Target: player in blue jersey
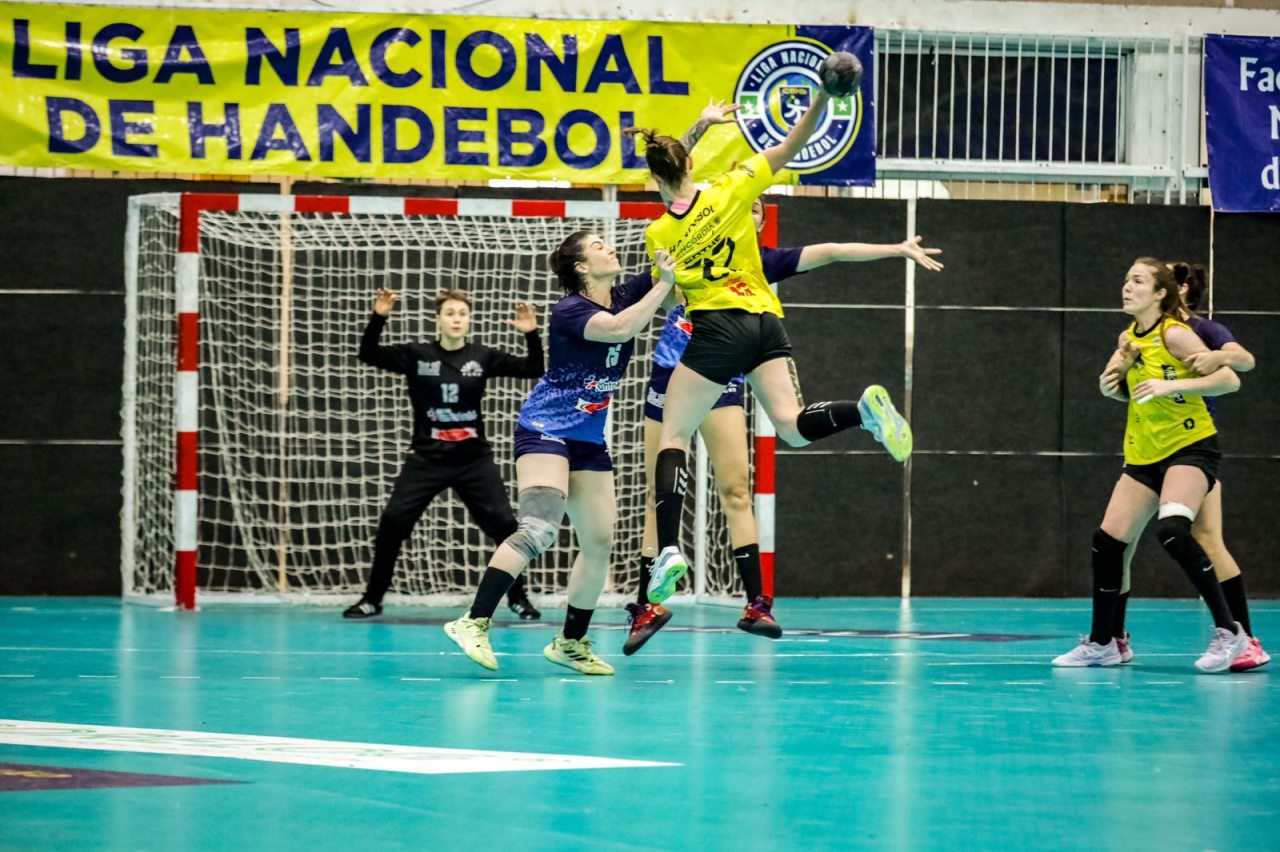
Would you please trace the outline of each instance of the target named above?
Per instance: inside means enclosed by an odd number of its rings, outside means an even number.
[[[737,625],[742,631],[777,639],[783,633],[772,614],[773,599],[763,592],[758,531],[753,510],[743,384],[741,375],[731,381],[699,428],[708,452],[721,505],[727,520],[735,567],[743,585],[747,605]],[[772,284],[832,263],[866,261],[887,258],[909,258],[928,271],[940,271],[944,266],[932,257],[942,250],[922,247],[920,235],[897,244],[827,243],[779,248],[760,247],[761,261],[766,280]],[[669,312],[653,356],[653,365],[645,399],[645,427],[646,473],[651,474],[657,457],[667,384],[692,335],[692,324],[681,305]],[[653,561],[657,554],[657,535],[651,476],[636,602],[628,605],[628,635],[624,643],[624,654],[631,655],[671,619],[671,612],[662,605],[648,602],[647,591]],[[763,231],[765,220],[764,201],[757,197],[751,208],[757,234]],[[690,148],[689,136],[696,143],[695,126],[683,141]]]
[[[588,675],[612,675],[614,668],[594,654],[586,633],[609,569],[617,511],[612,461],[604,437],[606,414],[633,352],[635,336],[647,328],[657,310],[672,297],[675,263],[665,251],[656,258],[658,281],[648,271],[619,280],[621,270],[616,251],[595,233],[575,232],[550,256],[550,265],[566,293],[553,307],[549,324],[549,367],[521,409],[515,436],[519,528],[500,545],[491,558],[468,613],[445,625],[445,632],[475,663],[492,670],[498,667],[488,636],[492,616],[503,595],[528,563],[556,542],[566,510],[579,546],[568,584],[568,611],[562,632],[543,650],[547,660]]]
[[[1233,618],[1240,623],[1251,639],[1244,652],[1232,660],[1229,670],[1238,672],[1260,667],[1270,661],[1270,657],[1253,632],[1241,569],[1226,546],[1223,536],[1222,509],[1222,484],[1219,479],[1208,492],[1192,525],[1192,534],[1211,560]],[[1233,333],[1224,324],[1198,315],[1206,287],[1205,269],[1201,264],[1176,263],[1171,266],[1185,304],[1180,316],[1211,351],[1195,353],[1187,362],[1197,374],[1208,375],[1225,365],[1238,373],[1250,372],[1256,365],[1255,357],[1238,342]],[[1123,663],[1131,662],[1134,655],[1125,626],[1127,601],[1130,590],[1130,566],[1138,539],[1136,535],[1125,551],[1123,584],[1116,608],[1114,633]],[[1206,398],[1206,405],[1217,422],[1216,399]]]

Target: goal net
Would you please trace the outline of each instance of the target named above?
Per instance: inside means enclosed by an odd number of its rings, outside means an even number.
[[[375,528],[409,444],[412,412],[402,377],[365,366],[355,356],[376,288],[390,287],[402,295],[382,337],[386,345],[434,337],[433,296],[443,288],[463,289],[473,299],[471,340],[522,354],[523,336],[508,325],[516,300],[536,305],[544,338],[550,307],[560,295],[544,259],[571,231],[594,230],[616,247],[625,272],[646,268],[643,235],[654,206],[593,202],[150,195],[131,198],[126,250],[127,314],[123,426],[125,453],[122,570],[126,597],[170,601],[191,583],[202,600],[328,602],[362,592],[370,565]],[[389,600],[454,605],[468,601],[493,549],[452,492],[444,492],[426,511],[403,548]],[[615,466],[618,517],[609,602],[618,603],[634,589],[643,530],[644,500],[642,401],[660,317],[637,342],[634,360],[612,408],[609,439]],[[694,559],[699,598],[726,599],[739,593],[726,527],[711,480],[703,480],[704,500],[688,499],[683,540]],[[488,436],[514,504],[513,425],[533,382],[503,377],[489,381],[484,407]],[[567,523],[557,544],[525,573],[531,593],[551,603],[564,594],[575,549]],[[183,537],[192,539],[194,570],[179,581]],[[183,364],[182,328],[193,335],[198,314],[198,345]],[[194,407],[184,415],[184,387]]]

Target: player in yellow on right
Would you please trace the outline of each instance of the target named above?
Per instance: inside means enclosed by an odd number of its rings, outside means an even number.
[[[747,159],[715,180],[708,189],[698,190],[691,179],[692,159],[682,142],[651,130],[628,130],[644,137],[646,162],[669,208],[646,230],[646,247],[652,260],[661,249],[670,252],[677,264],[676,281],[686,299],[686,312],[693,326],[689,342],[669,381],[653,482],[659,551],[648,585],[648,601],[662,604],[673,592],[689,566],[679,547],[679,530],[687,479],[687,452],[693,435],[732,380],[744,374],[782,439],[792,446],[802,446],[861,424],[901,463],[909,457],[913,443],[910,428],[879,384],[866,388],[860,399],[803,404],[788,339],[781,322],[783,308],[765,277],[751,211],[753,202],[775,179],[776,174],[801,151],[818,126],[832,95],[847,96],[851,89],[829,91],[816,89],[810,106],[781,143]],[[857,66],[849,54],[835,54],[834,58]],[[855,86],[857,81],[844,70],[845,84]]]
[[[1151,258],[1140,258],[1129,268],[1122,290],[1123,309],[1134,321],[1120,336],[1118,347],[1099,380],[1100,391],[1107,397],[1129,400],[1124,443],[1125,468],[1116,484],[1099,530],[1093,534],[1093,619],[1091,631],[1075,649],[1054,659],[1054,666],[1110,666],[1124,662],[1114,633],[1115,611],[1123,581],[1125,548],[1156,514],[1156,536],[1166,551],[1178,562],[1209,609],[1215,626],[1214,639],[1195,665],[1204,672],[1222,672],[1248,647],[1250,636],[1233,617],[1209,557],[1192,534],[1192,525],[1216,479],[1220,458],[1215,427],[1203,397],[1233,393],[1241,384],[1232,368],[1225,366],[1201,377],[1188,364],[1197,353],[1208,352],[1206,345],[1177,315],[1181,300],[1177,280],[1165,263]]]

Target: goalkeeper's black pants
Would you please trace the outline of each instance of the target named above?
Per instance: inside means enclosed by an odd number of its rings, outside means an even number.
[[[491,455],[457,466],[435,464],[412,452],[407,457],[379,520],[375,541],[374,557],[365,595],[367,600],[379,605],[391,584],[402,545],[432,500],[447,488],[452,488],[482,532],[496,545],[515,532],[517,523],[509,501],[507,489]],[[513,591],[523,589],[519,584]]]

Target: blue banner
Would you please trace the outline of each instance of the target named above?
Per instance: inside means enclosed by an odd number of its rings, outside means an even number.
[[[1210,35],[1205,40],[1205,82],[1206,130],[1209,160],[1209,176],[1213,208],[1221,212],[1280,212],[1280,38]]]

